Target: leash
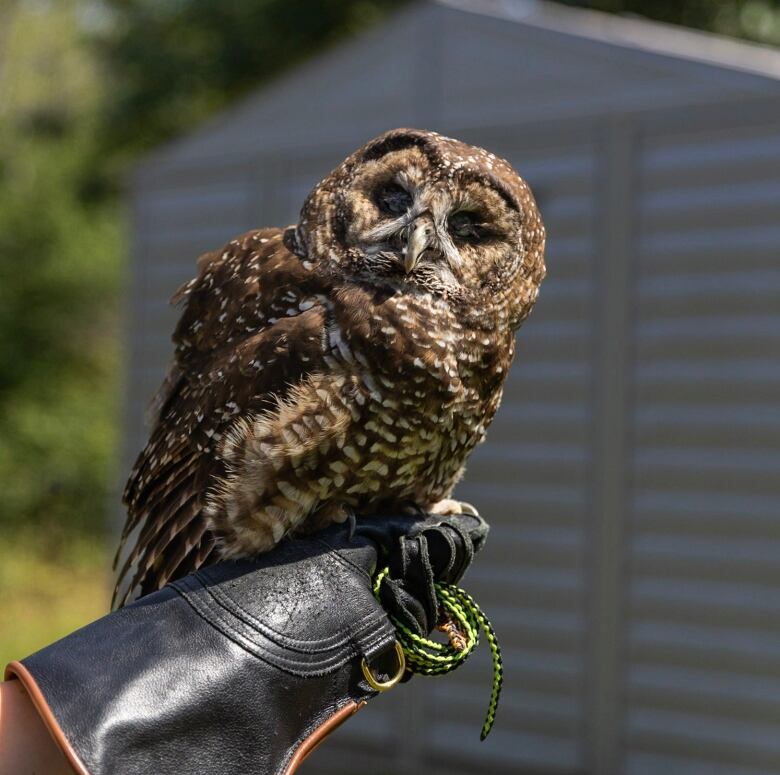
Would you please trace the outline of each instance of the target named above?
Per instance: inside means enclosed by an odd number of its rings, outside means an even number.
[[[492,657],[493,675],[490,699],[480,738],[484,741],[493,727],[503,681],[502,659],[499,644],[493,627],[474,599],[460,587],[442,582],[435,582],[434,586],[440,608],[443,613],[437,628],[448,635],[448,643],[441,643],[416,634],[393,616],[388,615],[396,630],[397,638],[404,655],[407,667],[413,674],[438,675],[447,673],[459,667],[470,655],[479,644],[480,630],[484,632]],[[373,592],[378,601],[381,586],[390,571],[387,567],[378,573],[374,580]]]

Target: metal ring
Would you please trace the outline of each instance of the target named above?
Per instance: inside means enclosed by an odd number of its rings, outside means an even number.
[[[361,668],[365,679],[371,688],[376,691],[383,692],[389,690],[399,682],[403,676],[406,668],[406,662],[403,650],[397,639],[395,642],[395,650],[398,661],[398,669],[395,675],[385,682],[380,682],[375,679],[364,657],[361,661]]]

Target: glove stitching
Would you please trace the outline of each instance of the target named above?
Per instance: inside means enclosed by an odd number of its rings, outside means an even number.
[[[323,675],[342,666],[353,657],[362,653],[368,656],[379,646],[385,647],[389,639],[394,638],[394,631],[383,610],[363,617],[361,628],[348,639],[343,638],[335,645],[324,650],[331,654],[324,654],[322,649],[316,650],[312,647],[317,645],[318,641],[309,641],[309,648],[295,649],[303,658],[297,660],[280,651],[286,644],[279,643],[259,629],[253,627],[236,616],[234,612],[217,601],[212,605],[199,593],[203,590],[209,595],[209,590],[201,580],[192,577],[175,582],[173,586],[202,618],[246,651],[284,670],[299,675]],[[194,583],[200,584],[201,589],[193,588]],[[264,638],[267,642],[260,642],[257,636]]]
[[[204,592],[212,598],[216,604],[220,606],[253,630],[259,632],[271,640],[277,640],[294,649],[306,653],[323,648],[335,648],[349,641],[352,628],[342,629],[330,636],[317,640],[307,640],[297,639],[276,630],[243,607],[236,599],[216,589],[203,585]],[[375,612],[369,612],[357,621],[359,631],[374,621],[380,621],[383,614]]]

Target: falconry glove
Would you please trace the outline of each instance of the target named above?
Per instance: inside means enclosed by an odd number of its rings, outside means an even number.
[[[489,527],[479,516],[465,514],[453,516],[370,518],[353,533],[347,525],[336,525],[316,535],[286,540],[255,560],[227,561],[204,568],[102,618],[6,669],[6,678],[21,679],[51,733],[77,774],[169,775],[255,773],[259,775],[290,775],[317,744],[381,690],[401,678],[404,663],[395,628],[384,609],[412,630],[426,635],[437,622],[435,583],[458,580],[484,542]],[[388,568],[379,603],[373,592],[374,578],[379,568]]]

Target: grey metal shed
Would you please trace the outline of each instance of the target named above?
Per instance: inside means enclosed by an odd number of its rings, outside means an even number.
[[[177,314],[166,303],[175,287],[193,274],[195,257],[249,227],[293,222],[308,188],[351,150],[390,126],[428,127],[480,144],[510,159],[537,191],[549,232],[548,277],[536,310],[522,331],[503,407],[458,494],[477,504],[493,525],[492,541],[465,582],[495,622],[506,658],[506,685],[497,726],[486,744],[477,739],[491,680],[486,652],[446,679],[420,679],[375,701],[314,755],[303,771],[324,773],[583,772],[598,774],[767,775],[780,769],[780,52],[682,30],[534,2],[446,0],[409,6],[380,27],[312,61],[198,130],[147,158],[134,175],[131,193],[134,238],[126,456],[129,463],[146,438],[141,416],[170,356],[169,336]]]

